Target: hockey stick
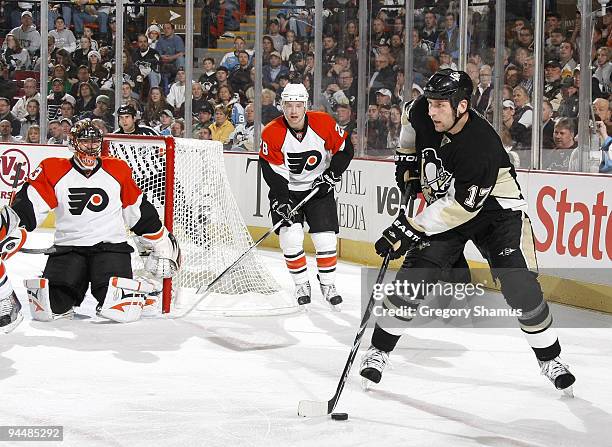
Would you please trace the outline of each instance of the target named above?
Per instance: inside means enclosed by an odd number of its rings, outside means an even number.
[[[255,248],[283,225],[284,221],[282,218],[251,246],[237,259],[206,286],[204,285],[197,290],[196,295],[200,295],[194,304],[185,312],[179,315],[167,317],[171,319],[176,319],[183,318],[194,310],[212,291],[214,285],[223,278],[225,274],[232,270],[237,265]],[[317,187],[310,192],[307,196],[292,209],[291,216],[293,216],[300,209],[318,192],[319,188]]]
[[[335,408],[338,402],[347,380],[352,366],[360,346],[363,335],[365,331],[374,307],[376,301],[374,297],[375,290],[373,289],[361,320],[361,323],[338,384],[335,394],[327,401],[322,401],[300,400],[298,407],[298,416],[311,417],[323,416],[331,414]],[[390,253],[386,253],[376,279],[376,284],[382,283],[385,274],[387,270],[390,258]],[[406,188],[405,194],[403,197],[401,210],[404,210],[404,205],[411,195],[411,186],[409,182]]]

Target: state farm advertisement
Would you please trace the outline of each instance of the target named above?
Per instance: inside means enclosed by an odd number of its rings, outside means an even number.
[[[26,178],[45,158],[54,157],[61,157],[68,158],[72,156],[71,151],[66,147],[61,146],[39,145],[4,143],[0,143],[0,205],[4,205],[9,203],[11,197],[11,193],[15,184],[16,165],[21,165],[20,174],[16,184],[18,188],[24,183]]]

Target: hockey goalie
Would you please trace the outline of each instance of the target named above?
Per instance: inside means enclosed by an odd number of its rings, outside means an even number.
[[[163,225],[155,209],[133,180],[131,169],[123,160],[101,156],[102,135],[89,119],[76,122],[70,133],[70,144],[74,154],[72,158],[47,158],[31,174],[28,180],[17,193],[13,205],[2,209],[2,222],[10,222],[12,231],[19,225],[29,232],[41,224],[51,209],[55,211],[56,223],[55,241],[44,270],[42,277],[25,281],[33,320],[50,321],[59,318],[72,318],[75,308],[81,304],[88,289],[97,301],[97,315],[119,322],[137,321],[150,308],[155,308],[161,287],[156,280],[173,276],[180,267],[180,249],[175,238]],[[145,262],[145,270],[153,277],[134,279],[131,264],[132,247],[128,244],[126,226],[135,234],[139,243],[150,253]]]

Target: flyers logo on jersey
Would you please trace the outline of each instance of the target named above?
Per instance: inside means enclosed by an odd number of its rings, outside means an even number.
[[[311,171],[315,169],[320,163],[322,159],[322,154],[318,151],[306,151],[308,152],[290,153],[287,154],[287,165],[289,169],[292,174],[300,174],[304,171]]]
[[[94,212],[99,212],[105,209],[109,202],[109,198],[106,192],[100,188],[69,188],[69,210],[72,215],[81,215],[85,208]]]

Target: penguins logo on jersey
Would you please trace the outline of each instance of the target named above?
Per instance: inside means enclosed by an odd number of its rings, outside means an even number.
[[[69,188],[69,193],[68,197],[69,201],[69,210],[72,215],[81,215],[85,208],[94,212],[99,212],[105,209],[109,202],[109,198],[106,192],[100,188]]]
[[[444,196],[449,188],[452,178],[451,174],[445,170],[441,160],[437,155],[435,149],[431,148],[427,148],[422,151],[422,193],[429,204]]]
[[[292,174],[300,174],[304,171],[311,171],[315,169],[320,163],[322,159],[322,154],[318,151],[306,151],[308,152],[290,153],[287,154],[287,165],[289,169]]]

